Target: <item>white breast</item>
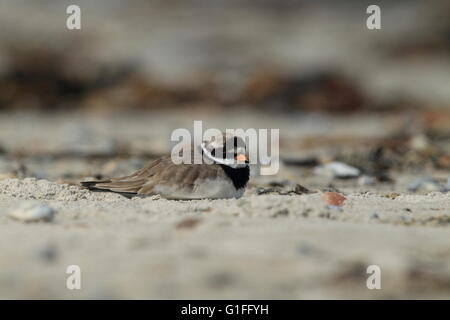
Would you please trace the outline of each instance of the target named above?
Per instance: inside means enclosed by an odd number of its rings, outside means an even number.
[[[194,193],[200,195],[206,195],[207,198],[214,199],[234,198],[238,198],[242,196],[245,190],[242,188],[238,190],[234,187],[233,183],[229,180],[221,179],[207,179],[199,183],[194,189]]]
[[[168,199],[205,199],[203,198],[213,199],[240,198],[244,192],[244,187],[238,190],[234,187],[233,183],[229,180],[215,178],[213,179],[209,179],[198,181],[192,190],[183,189],[171,186],[171,187],[160,185],[154,187],[155,192]]]

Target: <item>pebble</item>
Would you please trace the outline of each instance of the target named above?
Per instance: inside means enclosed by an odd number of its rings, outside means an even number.
[[[358,184],[361,186],[372,186],[376,184],[376,178],[372,176],[362,175],[358,180]]]
[[[358,168],[353,167],[341,162],[334,161],[323,165],[318,166],[314,169],[314,173],[318,175],[329,176],[335,178],[339,178],[343,179],[348,178],[356,178],[360,176],[361,172]]]
[[[55,212],[54,209],[42,203],[34,201],[27,201],[22,203],[15,209],[8,214],[10,218],[24,222],[33,222],[44,221],[48,222],[52,220]]]
[[[191,229],[197,226],[201,221],[200,219],[194,218],[187,218],[183,220],[176,223],[175,226],[176,229]]]
[[[307,256],[312,256],[318,254],[318,250],[317,249],[314,245],[307,243],[303,243],[298,247],[297,251],[302,255]]]
[[[430,191],[434,191],[445,192],[447,191],[447,187],[443,186],[440,184],[435,180],[431,178],[417,178],[410,183],[408,187],[409,190],[415,192],[419,190]]]
[[[391,192],[393,193],[390,193],[384,196],[390,199],[395,200],[398,196],[399,198],[400,194],[395,192]]]
[[[413,137],[410,142],[410,147],[414,150],[421,151],[425,150],[430,146],[430,142],[426,135],[422,134],[420,134]]]
[[[38,249],[37,252],[37,256],[41,261],[48,262],[52,262],[56,260],[58,255],[58,252],[55,246],[51,245],[47,245],[43,247]]]
[[[293,192],[297,194],[307,194],[312,193],[312,191],[303,186],[299,184],[296,184],[295,188],[294,188]]]
[[[380,219],[380,217],[378,213],[373,213],[370,217],[371,219],[378,220]]]
[[[280,210],[274,213],[273,217],[283,217],[283,216],[285,217],[289,215],[289,210],[287,209],[284,209]]]
[[[343,211],[343,210],[340,206],[332,205],[327,205],[327,208],[331,210],[339,211]]]
[[[321,199],[330,206],[337,207],[343,206],[346,199],[344,196],[338,193],[334,192],[326,192],[322,194]]]

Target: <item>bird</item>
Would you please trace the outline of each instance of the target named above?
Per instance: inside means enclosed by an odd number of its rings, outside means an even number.
[[[166,155],[148,163],[141,169],[127,176],[96,181],[85,181],[81,182],[82,187],[95,191],[115,192],[130,198],[136,196],[144,197],[158,195],[164,198],[174,200],[221,199],[240,198],[244,192],[250,177],[250,167],[244,140],[240,137],[223,133],[201,143],[197,148],[190,148],[193,156],[196,149],[201,156],[201,163],[185,163],[175,164],[171,155]]]

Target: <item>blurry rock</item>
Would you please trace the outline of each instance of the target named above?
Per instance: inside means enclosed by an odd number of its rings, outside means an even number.
[[[278,186],[262,187],[258,187],[254,192],[258,195],[271,194],[284,195],[288,195],[299,194],[297,195],[314,193],[317,191],[312,191],[303,186],[299,184],[298,184],[293,188],[286,188],[287,186],[287,182],[284,187]]]
[[[429,131],[434,133],[438,132],[449,133],[450,131],[449,125],[450,121],[450,112],[446,109],[432,109],[430,110],[424,110],[422,116],[425,126]]]
[[[344,196],[338,193],[332,192],[326,192],[322,194],[321,199],[330,206],[338,207],[343,206],[346,199]]]
[[[258,195],[262,195],[276,192],[277,191],[276,188],[272,188],[258,187],[255,191],[256,194]]]
[[[320,254],[320,250],[314,245],[310,243],[301,243],[298,248],[298,253],[305,256],[309,256],[318,255]]]
[[[303,186],[299,184],[297,184],[294,189],[294,193],[299,194],[307,194],[312,193],[312,191]]]
[[[430,142],[426,135],[422,134],[420,134],[411,138],[410,142],[410,146],[413,150],[422,151],[426,150],[430,145]]]
[[[41,261],[48,262],[53,262],[57,259],[58,255],[58,251],[56,247],[54,245],[48,244],[42,247],[37,250],[37,256]]]
[[[450,169],[450,155],[444,155],[440,156],[436,159],[435,164],[436,168],[445,169]]]
[[[425,218],[420,221],[423,225],[443,226],[446,226],[450,224],[450,216],[443,214],[443,215],[428,217]]]
[[[273,215],[274,218],[279,217],[285,217],[289,215],[289,210],[287,209],[284,209],[276,211]]]
[[[413,192],[416,192],[420,190],[427,191],[432,191],[445,192],[448,190],[447,187],[440,184],[434,179],[430,178],[417,178],[410,183],[407,189]]]
[[[342,212],[343,211],[342,207],[333,205],[327,205],[327,208],[331,210]],[[333,219],[334,215],[333,215],[329,212],[326,213],[325,212],[323,217],[325,217],[329,219]]]
[[[367,159],[364,159],[361,165],[365,172],[371,176],[375,177],[378,182],[393,182],[393,179],[389,175],[389,170],[392,165],[392,158],[390,150],[386,150],[385,142],[371,150],[368,155]]]
[[[290,75],[277,72],[268,72],[265,69],[264,73],[259,73],[250,79],[242,95],[242,99],[244,103],[277,109],[283,108],[287,111],[293,109],[298,109],[312,111],[346,112],[361,109],[365,104],[365,100],[361,91],[353,81],[341,74],[333,72],[318,72],[310,74],[298,74]]]
[[[362,186],[372,186],[376,184],[376,178],[372,176],[364,175],[358,179],[358,184]]]
[[[288,158],[284,157],[283,159],[283,163],[285,163],[287,165],[297,166],[304,167],[314,167],[320,164],[319,160],[317,157],[297,158]]]
[[[318,175],[328,176],[330,177],[343,179],[356,178],[361,174],[360,170],[356,168],[341,162],[334,161],[329,163],[319,166],[314,169],[314,173]]]
[[[390,193],[384,196],[386,197],[393,200],[400,196],[400,194],[395,192],[391,192],[393,193]]]
[[[271,181],[268,183],[270,187],[284,187],[288,185],[289,181],[288,180],[285,180],[281,181]]]
[[[19,205],[16,209],[12,211],[8,215],[12,218],[24,222],[33,222],[44,221],[48,222],[52,220],[54,215],[54,209],[42,203],[35,201],[25,201]]]
[[[373,213],[370,217],[370,219],[377,220],[381,219],[380,218],[379,214],[377,213]]]
[[[415,220],[412,217],[408,216],[402,215],[398,218],[400,219],[400,223],[407,225],[408,225],[412,224]]]
[[[187,218],[177,223],[175,226],[176,229],[191,229],[196,227],[201,221],[200,219],[194,218]]]

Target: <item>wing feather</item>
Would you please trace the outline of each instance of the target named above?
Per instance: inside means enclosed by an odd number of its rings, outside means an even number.
[[[221,171],[219,166],[214,165],[174,164],[169,156],[166,156],[149,163],[143,168],[127,176],[99,181],[90,181],[82,182],[83,186],[91,190],[102,191],[108,191],[120,193],[146,195],[160,194],[165,197],[170,197],[173,195],[182,195],[187,198],[197,189],[200,180],[205,180],[213,178],[223,174],[223,170]]]

